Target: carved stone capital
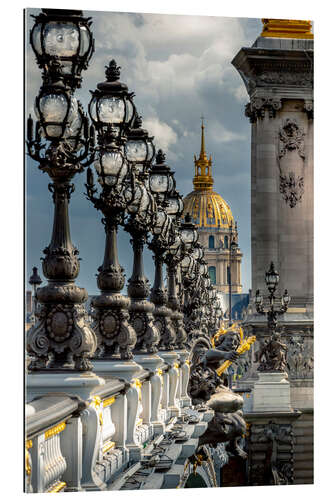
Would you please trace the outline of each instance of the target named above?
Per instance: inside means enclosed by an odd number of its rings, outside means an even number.
[[[276,112],[282,108],[282,104],[281,99],[277,98],[267,97],[253,97],[250,101],[245,107],[245,115],[249,118],[251,123],[256,123],[257,119],[261,119],[265,117],[265,113],[267,109],[269,118],[275,118]]]

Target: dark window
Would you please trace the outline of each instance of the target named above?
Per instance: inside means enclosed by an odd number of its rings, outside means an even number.
[[[225,236],[224,239],[224,246],[227,250],[228,246],[228,236]]]
[[[215,266],[210,266],[208,269],[210,279],[213,285],[217,284],[216,283],[216,270]]]
[[[214,241],[214,237],[215,236],[211,235],[209,237],[209,249],[214,249],[215,247]]]
[[[227,266],[227,283],[230,284],[231,282],[230,266]]]

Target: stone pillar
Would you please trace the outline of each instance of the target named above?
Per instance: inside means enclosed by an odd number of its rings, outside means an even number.
[[[251,171],[251,230],[252,252],[252,297],[257,289],[266,295],[265,274],[272,260],[280,274],[280,295],[286,287],[292,298],[288,312],[279,318],[279,326],[289,349],[289,355],[295,357],[292,353],[297,349],[304,362],[310,361],[307,371],[300,376],[295,367],[290,369],[288,374],[291,385],[291,403],[294,408],[305,409],[314,408],[308,385],[313,386],[312,360],[313,332],[313,40],[296,38],[276,38],[268,36],[259,36],[251,48],[242,48],[231,62],[239,72],[246,86],[250,99],[245,112],[252,124]],[[267,337],[266,319],[253,312],[246,318],[246,323],[260,341]],[[294,389],[305,385],[308,389],[300,391]]]

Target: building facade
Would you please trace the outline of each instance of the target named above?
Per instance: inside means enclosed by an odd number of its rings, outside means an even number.
[[[213,190],[214,182],[212,174],[212,155],[208,159],[205,149],[205,128],[202,120],[201,131],[201,148],[199,157],[194,156],[195,174],[193,180],[194,190],[184,198],[184,217],[188,212],[198,228],[200,242],[204,250],[204,257],[207,262],[210,279],[215,288],[222,296],[222,303],[227,305],[226,295],[230,292],[229,286],[231,281],[231,292],[233,296],[242,294],[241,275],[241,263],[243,254],[238,246],[238,230],[230,206],[218,193]],[[225,313],[227,308],[223,307]]]

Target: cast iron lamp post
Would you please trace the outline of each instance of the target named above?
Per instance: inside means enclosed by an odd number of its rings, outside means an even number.
[[[137,340],[134,350],[135,354],[147,353],[153,353],[157,352],[157,345],[159,341],[159,334],[157,329],[154,325],[154,316],[153,318],[154,305],[147,300],[150,291],[149,282],[144,273],[143,256],[143,249],[144,245],[147,240],[148,232],[152,230],[156,220],[156,204],[152,194],[148,190],[146,186],[147,181],[146,177],[140,182],[132,172],[132,177],[128,180],[125,192],[125,198],[127,201],[127,206],[128,216],[124,225],[125,230],[129,232],[131,236],[131,242],[133,249],[133,268],[132,275],[128,282],[128,295],[131,299],[130,312],[130,322],[136,332]]]
[[[124,360],[132,359],[133,355],[131,351],[136,341],[135,331],[129,323],[129,313],[130,299],[121,294],[125,281],[124,269],[119,263],[117,243],[117,232],[119,224],[123,224],[127,203],[124,193],[127,180],[131,175],[130,167],[123,153],[124,132],[127,125],[126,114],[123,115],[123,121],[119,123],[118,114],[110,112],[121,88],[123,99],[126,86],[118,80],[120,73],[115,61],[111,61],[106,70],[107,81],[97,85],[98,91],[92,92],[92,100],[89,106],[90,111],[93,115],[98,133],[98,146],[96,150],[97,157],[94,164],[98,177],[98,182],[102,189],[98,197],[96,196],[97,190],[94,185],[93,174],[90,167],[87,172],[87,197],[104,216],[102,220],[106,234],[104,258],[102,265],[98,269],[97,284],[102,294],[93,298],[92,303],[94,310],[93,316],[94,320],[93,327],[98,339],[97,359],[102,360],[116,359],[120,353],[120,358]],[[99,112],[103,108],[109,110],[108,116]],[[101,114],[104,121],[98,120]],[[107,126],[104,122],[108,119]]]
[[[88,296],[86,290],[75,285],[75,280],[79,273],[78,251],[71,242],[68,212],[68,204],[75,185],[70,182],[75,174],[82,171],[84,167],[93,161],[93,154],[90,154],[93,131],[89,131],[88,122],[78,102],[72,95],[81,80],[81,70],[86,68],[92,52],[93,43],[88,19],[83,18],[82,13],[77,11],[55,11],[46,9],[36,19],[36,23],[32,31],[31,40],[39,66],[43,68],[43,85],[36,99],[36,112],[38,119],[35,128],[31,116],[28,120],[27,133],[28,154],[37,161],[41,170],[48,173],[52,181],[48,186],[53,195],[54,209],[53,231],[50,244],[44,249],[43,272],[48,281],[47,286],[38,288],[37,299],[40,305],[37,314],[38,322],[28,331],[27,342],[27,351],[33,359],[29,366],[29,370],[75,370],[86,371],[93,368],[89,360],[96,348],[96,336],[85,320],[86,315],[84,303]],[[81,40],[77,31],[86,33]],[[84,37],[86,41],[85,48],[80,47]],[[64,53],[64,45],[69,52]]]
[[[279,282],[279,273],[275,269],[274,264],[272,261],[269,269],[266,273],[265,279],[267,287],[269,291],[268,302],[269,300],[269,307],[266,309],[263,304],[264,304],[264,299],[259,290],[256,291],[255,301],[256,309],[259,314],[267,315],[267,320],[268,328],[272,336],[275,333],[277,326],[278,321],[277,320],[278,316],[284,314],[287,310],[291,299],[286,289],[280,300],[281,304],[277,310],[275,307],[275,292]]]
[[[167,306],[167,293],[164,287],[163,272],[164,255],[175,240],[174,226],[171,217],[166,213],[167,199],[175,184],[173,173],[165,163],[165,156],[160,148],[156,157],[156,162],[151,168],[149,172],[149,187],[156,201],[157,207],[157,212],[156,221],[152,228],[153,237],[148,246],[154,252],[155,272],[154,284],[151,290],[150,300],[155,304],[154,316],[155,318],[155,326],[159,331],[160,336],[159,351],[164,350],[173,350],[176,337],[176,333],[172,324],[171,317],[171,311]]]
[[[229,229],[229,272],[228,276],[229,286],[229,326],[233,325],[232,324],[232,271],[231,273],[233,258],[236,253],[238,245],[237,244],[233,239],[233,224],[230,224]]]
[[[42,281],[38,273],[38,269],[34,265],[33,269],[33,273],[30,277],[29,279],[29,283],[33,288],[33,301],[32,318],[32,322],[35,323],[36,319],[37,303],[37,299],[36,294],[37,288],[42,282]]]
[[[179,193],[173,188],[168,198],[168,205],[166,208],[167,213],[169,214],[173,221],[174,240],[172,245],[170,245],[165,255],[165,261],[167,265],[168,287],[168,300],[167,304],[172,313],[171,315],[173,326],[176,332],[176,340],[175,344],[178,349],[183,349],[186,338],[186,332],[183,325],[183,315],[180,311],[180,303],[176,284],[179,264],[185,255],[185,248],[181,237],[180,224],[180,219],[183,209],[183,203]]]

